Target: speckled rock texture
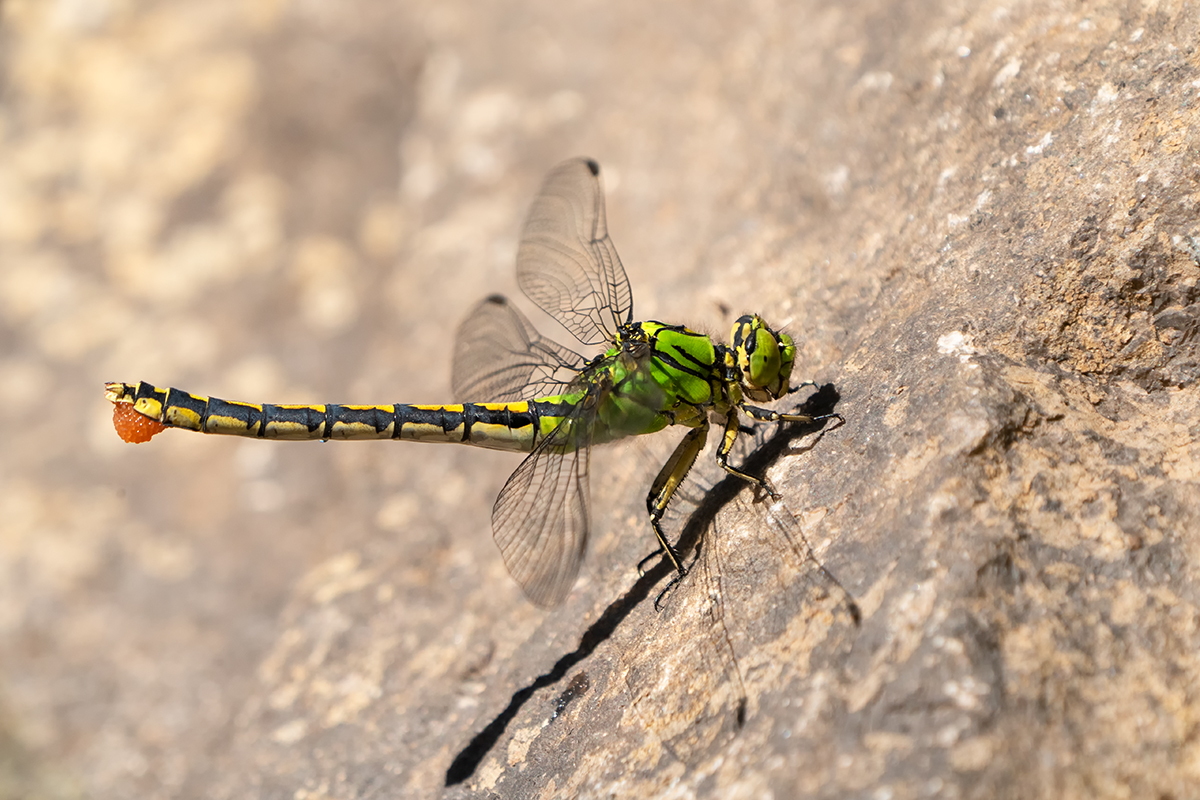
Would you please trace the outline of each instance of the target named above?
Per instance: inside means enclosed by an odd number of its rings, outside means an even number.
[[[1192,798],[1200,785],[1200,385],[1200,9],[1184,1],[607,3],[6,0],[0,7],[0,798],[196,798],[591,797]],[[748,459],[783,491],[784,508],[738,491],[705,456],[668,526],[701,541],[693,571],[654,608],[668,573],[655,561],[642,498],[676,432],[598,450],[592,461],[593,539],[585,574],[560,609],[534,609],[507,575],[490,536],[489,507],[517,458],[450,445],[269,443],[169,432],[147,445],[124,445],[113,433],[102,382],[145,380],[236,400],[431,403],[448,400],[452,333],[475,301],[493,291],[518,297],[512,265],[520,223],[543,175],[561,159],[586,153],[604,165],[611,233],[632,280],[636,316],[685,323],[722,337],[738,314],[756,310],[798,338],[797,378],[813,378],[846,422],[818,433],[765,431]],[[797,544],[801,531],[856,602],[863,618]]]

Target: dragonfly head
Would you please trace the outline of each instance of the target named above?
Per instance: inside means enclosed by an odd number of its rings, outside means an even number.
[[[796,351],[795,344],[789,335],[772,330],[758,315],[746,315],[736,320],[731,333],[731,347],[727,354],[727,365],[737,370],[742,390],[750,399],[760,402],[768,402],[778,399],[788,392]]]

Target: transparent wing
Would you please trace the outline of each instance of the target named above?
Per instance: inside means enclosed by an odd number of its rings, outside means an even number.
[[[681,635],[651,638],[622,656],[621,660],[635,713],[642,719],[645,730],[658,738],[673,755],[686,765],[693,766],[727,746],[742,726],[747,706],[746,687],[729,625],[736,624],[741,632],[747,620],[728,620],[723,597],[722,563],[719,553],[720,519],[714,515],[704,526],[700,543],[693,542],[700,550],[687,577],[667,596],[660,623]]]
[[[530,322],[502,295],[493,295],[486,298],[471,311],[457,331],[452,370],[452,389],[458,401],[497,402],[528,400],[565,393],[586,363],[585,357],[539,335]]]
[[[559,165],[549,175],[531,208],[523,229],[517,257],[518,283],[529,298],[558,321],[584,344],[595,345],[611,339],[619,326],[632,320],[632,295],[628,279],[607,231],[604,200],[598,164],[590,159],[575,159]]]
[[[849,640],[861,618],[856,604],[815,556],[798,521],[784,504],[755,501],[755,489],[726,476],[714,486],[710,484],[696,506],[673,509],[674,521],[682,520],[681,556],[699,548],[688,575],[666,596],[659,623],[680,635],[650,638],[621,655],[620,665],[627,678],[633,708],[648,731],[685,765],[694,766],[723,753],[749,716],[759,713],[779,687],[805,680],[807,665],[825,652],[835,652]],[[766,682],[754,676],[754,669],[785,643],[789,653],[804,653],[804,658],[791,658]]]
[[[590,428],[588,414],[594,413],[595,404],[581,404],[523,461],[504,486],[493,508],[492,520],[494,536],[510,573],[533,603],[548,608],[560,604],[573,585],[585,553],[589,527],[589,501],[588,472],[590,447],[588,442],[579,440]]]

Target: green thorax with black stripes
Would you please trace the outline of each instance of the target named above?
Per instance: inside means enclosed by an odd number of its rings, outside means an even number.
[[[724,373],[724,348],[714,344],[710,337],[684,327],[646,320],[621,326],[613,346],[586,366],[580,375],[579,384],[584,391],[539,400],[564,403],[597,402],[597,407],[589,439],[597,444],[631,436],[652,433],[674,424],[695,427],[702,424],[710,408],[722,412],[729,410]]]

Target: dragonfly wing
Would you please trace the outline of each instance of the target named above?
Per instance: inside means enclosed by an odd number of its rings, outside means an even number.
[[[584,344],[595,345],[611,339],[619,326],[632,320],[632,294],[628,279],[607,230],[604,197],[597,163],[589,159],[575,159],[559,165],[549,175],[531,208],[523,229],[517,259],[518,283],[529,298],[558,321]]]
[[[553,341],[540,336],[531,323],[502,295],[491,295],[475,307],[460,326],[456,338],[452,372],[452,385],[455,398],[460,401],[501,402],[528,400],[565,393],[586,362],[584,357]]]
[[[589,525],[589,500],[588,473],[590,448],[587,442],[569,441],[587,426],[580,408],[554,430],[521,464],[508,480],[495,503],[492,518],[494,536],[509,571],[532,602],[546,609],[560,604],[572,587],[585,554]]]

